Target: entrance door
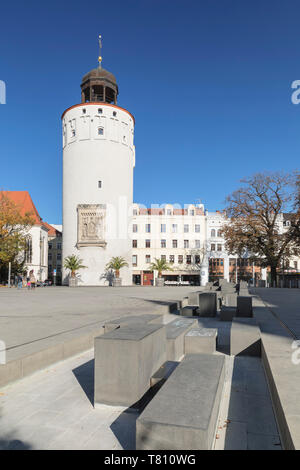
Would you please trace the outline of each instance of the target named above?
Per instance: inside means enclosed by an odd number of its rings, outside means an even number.
[[[145,272],[144,270],[143,275],[143,285],[153,285],[153,272]]]

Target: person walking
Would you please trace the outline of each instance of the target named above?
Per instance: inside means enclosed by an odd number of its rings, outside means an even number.
[[[22,277],[20,274],[18,274],[17,279],[18,284],[17,285],[18,289],[22,289],[22,280],[23,282]]]
[[[36,285],[36,279],[34,275],[34,271],[32,269],[30,277],[30,281],[31,289],[35,289]]]

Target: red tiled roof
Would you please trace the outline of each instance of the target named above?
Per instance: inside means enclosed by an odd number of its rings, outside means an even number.
[[[32,200],[28,191],[0,191],[0,195],[5,195],[8,199],[16,204],[20,210],[20,213],[22,216],[29,215],[32,217],[36,225],[45,225],[36,208]]]
[[[43,224],[48,230],[48,236],[54,236],[54,238],[57,234],[61,234],[61,232],[56,229],[51,225],[46,222],[43,222]]]

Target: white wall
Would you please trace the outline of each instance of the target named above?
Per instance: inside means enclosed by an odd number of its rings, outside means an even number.
[[[130,268],[122,268],[121,275],[124,285],[132,285],[131,254],[131,243],[128,231],[130,226],[131,208],[133,201],[133,170],[135,162],[135,149],[133,144],[134,128],[134,121],[132,116],[125,110],[119,107],[107,104],[84,103],[68,109],[63,117],[63,259],[67,256],[74,254],[79,256],[87,268],[80,271],[80,285],[108,285],[105,276],[105,266],[113,256],[123,256],[128,262]],[[107,222],[104,237],[107,243],[106,247],[76,247],[77,241],[77,208],[78,204],[107,204]],[[103,127],[103,135],[98,135],[99,127]],[[98,181],[102,181],[102,187],[98,189]],[[76,135],[72,137],[72,129],[75,129]],[[102,114],[98,114],[98,109],[102,109]],[[64,279],[68,274],[64,272]]]

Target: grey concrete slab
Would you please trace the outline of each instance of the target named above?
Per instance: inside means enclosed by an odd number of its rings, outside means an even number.
[[[162,322],[162,315],[148,314],[141,314],[139,315],[135,315],[127,316],[119,318],[109,321],[104,324],[104,333],[107,333],[119,327],[123,327],[125,326],[139,324],[145,324],[150,323],[148,324],[156,323],[161,324]]]
[[[214,317],[216,316],[217,306],[217,294],[213,292],[202,292],[199,296],[199,306],[197,312],[200,317]]]
[[[216,352],[217,334],[218,330],[215,328],[193,328],[185,335],[184,342],[184,348],[185,354],[199,354],[201,353],[212,354]]]
[[[94,400],[95,406],[98,404],[121,405],[130,407],[140,400],[150,387],[150,380],[153,375],[162,365],[166,360],[166,335],[165,326],[150,324],[136,324],[114,330],[95,339],[95,381]]]
[[[232,320],[236,315],[236,307],[230,306],[224,306],[222,305],[220,313],[220,320],[222,321],[231,322]]]
[[[180,315],[182,316],[186,316],[191,317],[195,315],[198,308],[198,306],[197,305],[191,306],[193,305],[189,305],[184,307],[180,310]]]
[[[184,337],[187,332],[194,327],[198,325],[197,319],[179,318],[166,325],[167,355],[167,361],[179,361],[184,354]]]
[[[237,298],[237,317],[244,317],[249,318],[253,316],[252,301],[252,297],[250,296],[243,296],[239,295]]]
[[[137,449],[160,450],[181,449],[179,450],[211,449],[214,439],[225,372],[224,365],[224,356],[200,354],[202,355],[193,354],[186,356],[137,420]]]
[[[234,317],[232,323],[231,329],[230,346],[230,355],[237,355],[260,356],[261,354],[261,339],[259,326],[254,318],[238,318]]]
[[[225,295],[224,293],[223,301],[224,305],[230,307],[237,307],[237,293],[226,293]]]

